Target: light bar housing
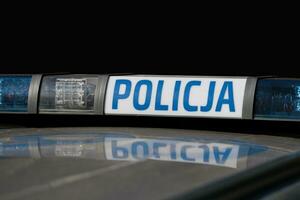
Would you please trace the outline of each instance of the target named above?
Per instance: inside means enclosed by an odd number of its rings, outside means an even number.
[[[0,75],[0,114],[63,114],[96,115],[118,115],[177,117],[218,118],[268,120],[277,120],[300,121],[300,79],[292,78],[250,77],[198,76],[162,75],[107,74],[103,75],[95,74],[62,74],[8,75]],[[230,105],[230,98],[234,99],[234,106]]]

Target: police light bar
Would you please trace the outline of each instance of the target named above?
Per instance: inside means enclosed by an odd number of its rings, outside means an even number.
[[[259,78],[255,77],[228,77],[206,76],[172,76],[150,75],[123,75],[70,74],[66,75],[24,75],[0,75],[0,113],[67,114],[119,115],[148,116],[216,118],[279,120],[300,120],[300,79]]]
[[[54,75],[50,76],[45,76],[42,81],[41,89],[40,94],[39,109],[39,113],[46,113],[50,114],[52,113],[73,114],[102,114],[99,108],[101,105],[101,95],[104,95],[105,82],[105,78],[103,76],[93,75]]]
[[[41,75],[0,75],[0,113],[36,113],[37,111],[38,88],[40,83]]]

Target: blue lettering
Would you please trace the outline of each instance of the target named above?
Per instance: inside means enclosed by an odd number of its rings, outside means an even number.
[[[200,109],[201,112],[207,112],[211,110],[213,104],[213,100],[214,96],[215,86],[216,82],[214,81],[210,82],[208,97],[207,104],[206,106],[201,106]]]
[[[234,98],[233,93],[233,88],[232,81],[225,81],[222,87],[218,101],[216,108],[216,112],[220,112],[224,104],[228,104],[230,112],[235,112]],[[228,99],[225,99],[225,96],[227,90],[228,92]]]
[[[121,80],[116,80],[114,90],[112,106],[112,109],[118,109],[118,100],[121,99],[125,99],[129,97],[131,88],[131,81],[124,79],[119,79]],[[125,85],[125,90],[124,94],[120,94],[120,89],[121,85]]]
[[[215,147],[214,145],[213,150],[216,162],[219,164],[224,164],[227,160],[232,150],[232,148],[226,148],[224,152],[220,152],[218,147]],[[221,158],[220,159],[220,154],[223,157]]]
[[[161,104],[162,90],[164,82],[163,80],[160,80],[158,83],[157,87],[157,91],[155,105],[155,110],[168,110],[168,105],[163,105]]]
[[[181,152],[181,156],[183,160],[194,161],[196,160],[193,158],[191,158],[187,157],[187,149],[189,148],[193,148],[193,146],[189,145],[186,145],[182,146]]]
[[[115,158],[119,158],[124,159],[128,158],[128,150],[126,148],[122,147],[117,147],[117,141],[114,141],[113,139],[112,144],[112,156]]]
[[[134,142],[132,145],[132,156],[137,159],[147,159],[149,155],[149,151],[147,143],[140,141],[142,142]],[[143,150],[141,155],[138,154],[138,147],[141,147],[142,149]]]
[[[193,106],[189,104],[189,99],[191,88],[194,86],[199,86],[201,85],[201,81],[191,81],[189,82],[188,82],[185,88],[184,95],[184,108],[188,111],[192,112],[197,111],[197,106]]]
[[[198,147],[202,149],[203,149],[203,161],[205,162],[209,162],[209,147],[206,145],[202,145]]]
[[[160,147],[164,147],[168,146],[164,143],[162,143],[156,142],[158,143],[154,143],[153,146],[153,156],[156,158],[160,158],[159,149]]]
[[[175,160],[177,157],[176,148],[176,144],[172,143],[171,142],[170,149],[171,159]]]
[[[175,84],[173,99],[173,104],[172,109],[173,111],[177,111],[178,109],[178,102],[180,89],[181,83],[181,81],[176,81]]]
[[[134,91],[133,104],[136,110],[145,110],[149,108],[151,98],[152,90],[152,82],[148,80],[141,80],[137,82],[136,86]],[[140,104],[138,100],[139,100],[139,96],[141,87],[142,86],[145,85],[147,87],[146,92],[146,96],[144,104]]]

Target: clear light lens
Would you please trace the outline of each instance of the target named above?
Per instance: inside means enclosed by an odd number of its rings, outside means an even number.
[[[292,119],[300,119],[300,80],[271,79],[263,79],[258,81],[256,90],[255,101],[255,117],[264,118]]]
[[[44,78],[42,84],[40,98],[40,103],[39,107],[41,112],[69,112],[83,111],[94,112],[94,100],[97,82],[97,77],[85,77],[77,76],[73,77],[67,76],[50,76]]]
[[[32,77],[30,76],[0,76],[0,112],[27,112],[28,98],[29,90]]]

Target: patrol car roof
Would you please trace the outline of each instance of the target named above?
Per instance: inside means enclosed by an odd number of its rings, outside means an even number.
[[[30,128],[4,129],[0,130],[0,154],[2,158],[0,167],[1,199],[31,199],[35,198],[50,199],[82,198],[97,199],[101,198],[110,199],[118,198],[137,199],[151,199],[173,197],[179,195],[192,189],[254,167],[277,158],[300,150],[299,139],[268,136],[222,132],[181,130],[177,129],[130,128],[123,127],[117,128],[102,128]],[[135,155],[133,148],[144,148],[144,155]],[[208,153],[206,158],[204,152]]]

